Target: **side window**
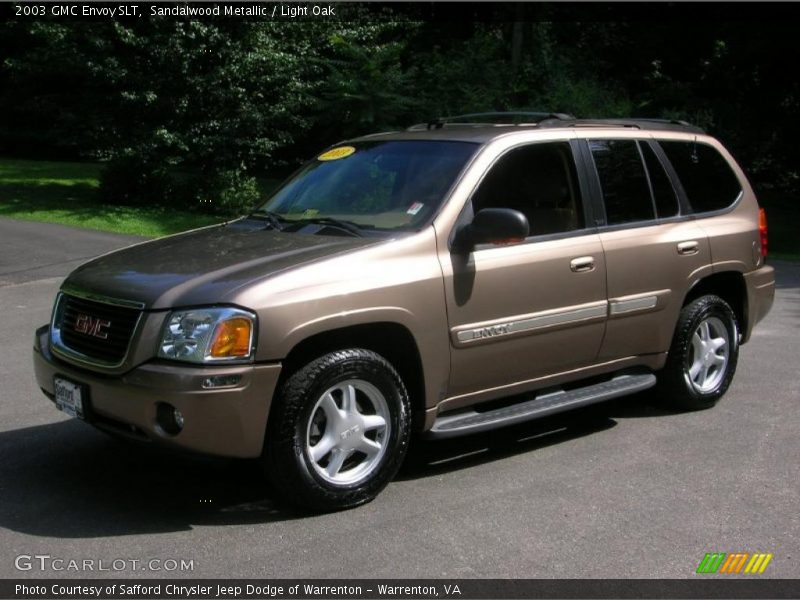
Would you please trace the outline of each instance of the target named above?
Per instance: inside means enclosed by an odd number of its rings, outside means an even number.
[[[528,219],[532,236],[560,233],[584,228],[584,220],[575,164],[569,143],[565,142],[535,144],[512,150],[500,158],[485,177],[472,197],[473,211],[477,211],[486,208],[510,208],[522,212]]]
[[[590,140],[589,145],[595,164],[601,187],[608,225],[611,225],[655,219],[655,213],[648,183],[637,144],[635,140]]]
[[[677,174],[686,193],[689,202],[695,212],[705,212],[723,209],[733,204],[742,190],[738,179],[727,162],[716,149],[709,145],[692,142],[674,141],[659,141],[660,144]]]
[[[677,196],[673,187],[665,171],[663,166],[653,150],[647,143],[641,143],[640,145],[649,177],[655,203],[658,218],[665,218],[675,216],[679,214],[679,205]]]

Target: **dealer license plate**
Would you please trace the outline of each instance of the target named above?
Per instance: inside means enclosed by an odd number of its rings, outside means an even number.
[[[70,416],[85,420],[84,405],[84,395],[82,386],[55,376],[54,381],[54,386],[57,408]]]

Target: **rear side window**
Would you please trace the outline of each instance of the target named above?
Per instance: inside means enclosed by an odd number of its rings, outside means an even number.
[[[726,160],[712,146],[693,142],[671,141],[659,141],[660,144],[676,172],[694,212],[708,212],[727,208],[735,202],[742,190],[739,181]]]
[[[655,211],[647,179],[636,140],[591,140],[589,145],[595,164],[601,187],[606,212],[607,224],[611,225],[655,219]]]

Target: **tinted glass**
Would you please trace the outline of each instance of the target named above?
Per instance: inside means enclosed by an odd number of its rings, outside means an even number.
[[[589,144],[599,176],[606,213],[608,225],[655,219],[654,209],[647,180],[636,141],[628,140],[591,140]]]
[[[560,142],[536,144],[512,150],[500,158],[487,174],[473,196],[472,200],[474,212],[484,208],[510,208],[522,212],[529,221],[530,235],[542,235],[566,232],[583,228],[584,222],[574,160],[569,143]]]
[[[723,209],[734,203],[741,191],[741,185],[725,159],[711,146],[692,142],[662,141],[660,143],[677,174],[686,193],[690,204],[695,212],[705,212]]]
[[[311,161],[280,188],[259,210],[270,211],[287,220],[332,218],[350,221],[363,227],[383,229],[404,229],[417,227],[426,221],[435,213],[452,184],[479,145],[471,143],[428,141],[355,142],[322,154],[316,159]]]
[[[656,208],[657,216],[661,218],[676,216],[679,212],[678,198],[666,173],[663,166],[653,150],[647,143],[641,143],[640,148],[644,157],[649,176]]]

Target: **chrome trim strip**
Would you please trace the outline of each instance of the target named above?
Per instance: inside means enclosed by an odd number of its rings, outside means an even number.
[[[609,311],[610,315],[616,315],[625,313],[651,309],[656,307],[658,302],[658,297],[654,295],[644,297],[622,300],[612,300],[609,304]]]
[[[517,333],[531,331],[549,327],[577,322],[589,319],[605,317],[607,313],[607,302],[604,301],[595,305],[579,308],[572,308],[555,312],[535,313],[531,315],[524,315],[509,321],[478,326],[470,326],[466,329],[460,329],[455,332],[457,341],[465,344],[500,337]]]
[[[145,303],[121,299],[83,291],[66,285],[61,287],[60,293],[64,293],[68,295],[102,303],[113,305],[121,307],[142,310],[146,307]]]
[[[63,298],[68,295],[73,295],[83,298],[103,302],[88,294],[74,294],[71,289],[69,292],[59,291],[52,314],[50,332],[51,351],[55,354],[69,362],[80,365],[110,369],[118,368],[124,364],[128,357],[134,340],[138,332],[144,313],[140,311],[131,333],[125,353],[121,360],[116,363],[97,359],[87,356],[65,345],[61,338],[61,327],[56,323],[59,315],[59,309]],[[121,304],[115,304],[125,308],[134,308],[133,306]],[[108,304],[114,304],[113,302],[104,302]]]

